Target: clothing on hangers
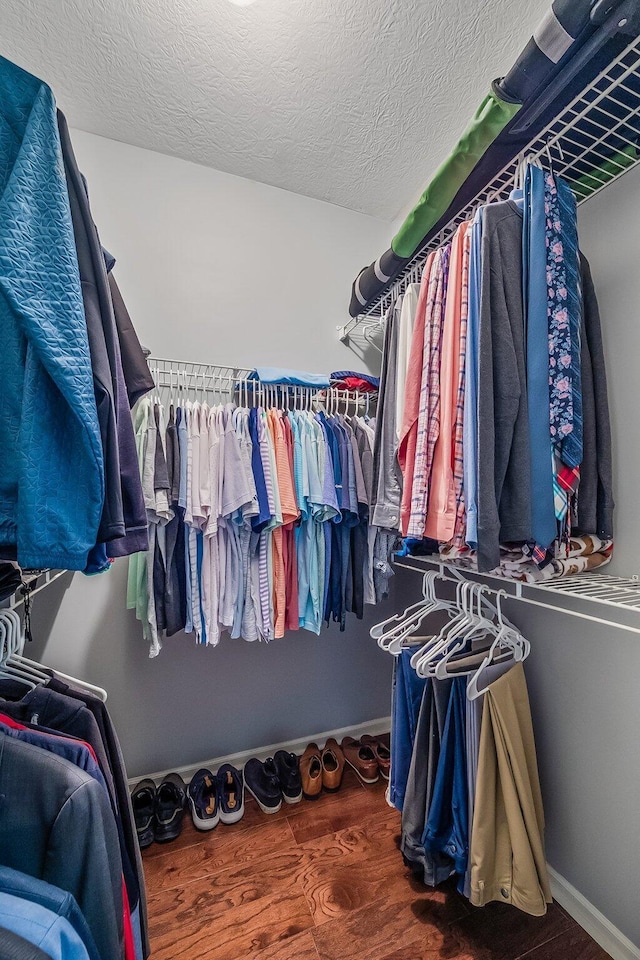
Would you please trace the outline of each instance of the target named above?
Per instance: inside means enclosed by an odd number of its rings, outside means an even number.
[[[122,358],[124,350],[135,396],[152,387],[149,371],[118,291],[116,310],[107,265],[90,208],[86,182],[78,169],[65,118],[57,109],[49,86],[0,57],[0,79],[4,120],[11,133],[0,146],[0,195],[5,210],[0,246],[5,292],[0,309],[5,336],[2,383],[4,416],[0,436],[3,455],[0,470],[0,555],[27,568],[77,569],[92,574],[110,570],[111,559],[147,548],[146,524]]]
[[[402,812],[402,832],[400,849],[406,864],[428,885],[436,886],[456,874],[460,891],[479,907],[492,900],[512,904],[532,916],[543,916],[551,900],[544,848],[544,820],[528,695],[521,661],[529,654],[530,645],[502,614],[500,591],[495,608],[483,595],[487,587],[467,581],[458,582],[456,604],[440,601],[433,592],[436,573],[426,574],[423,583],[424,599],[370,630],[380,646],[394,655],[389,801]],[[440,609],[448,609],[450,619],[435,636],[429,636],[428,618]]]
[[[323,622],[337,621],[344,630],[347,612],[362,618],[365,602],[375,602],[384,594],[389,573],[381,568],[376,578],[378,539],[370,536],[369,517],[373,486],[373,422],[360,417],[296,409],[246,408],[179,398],[166,416],[158,398],[143,398],[133,412],[137,450],[149,526],[149,550],[130,559],[127,602],[140,620],[153,657],[159,653],[164,633],[193,632],[199,644],[216,645],[225,631],[233,638],[272,640],[300,627],[319,634]],[[380,534],[387,563],[387,536]]]
[[[398,380],[399,347],[404,301],[402,295],[389,308],[386,319],[378,418],[383,425],[376,440],[374,525],[403,533],[405,552],[435,552],[470,569],[533,580],[568,574],[583,564],[593,569],[611,559],[613,510],[609,419],[603,349],[597,303],[586,261],[578,256],[575,205],[569,186],[549,170],[523,164],[523,186],[508,200],[485,204],[471,222],[461,224],[450,243],[428,254],[419,288],[411,284],[411,306],[417,298],[411,345]],[[591,539],[576,547],[575,534],[597,538],[595,550]],[[400,410],[401,418],[397,443],[391,442]]]
[[[80,942],[67,946],[73,955],[110,959],[145,960],[149,953],[144,877],[123,756],[104,701],[89,689],[63,682],[48,669],[22,657],[25,636],[15,611],[2,611],[2,648],[0,652],[0,790],[4,799],[0,829],[0,893],[34,902],[70,922]],[[64,923],[50,928],[59,932]]]

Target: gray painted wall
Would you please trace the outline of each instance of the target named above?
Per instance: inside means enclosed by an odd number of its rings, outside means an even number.
[[[388,243],[390,225],[366,216],[166,156],[75,131],[73,137],[80,167],[88,178],[93,210],[104,243],[118,259],[118,280],[142,341],[158,356],[251,366],[259,363],[327,372],[362,362],[337,340],[336,325],[344,321],[352,276]],[[389,716],[391,662],[368,636],[368,625],[349,617],[347,632],[324,630],[319,638],[301,631],[267,646],[225,639],[217,649],[195,647],[191,637],[173,637],[157,659],[151,661],[134,614],[124,608],[127,561],[120,560],[107,575],[54,584],[34,601],[35,652],[51,665],[105,687],[132,776]],[[308,265],[319,267],[322,278],[308,293]]]

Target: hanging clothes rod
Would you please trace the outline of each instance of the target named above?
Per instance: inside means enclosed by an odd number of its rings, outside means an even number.
[[[467,580],[484,584],[495,594],[500,592],[510,599],[556,613],[560,613],[601,625],[640,634],[640,579],[588,573],[536,583],[527,583],[489,574],[480,574],[428,557],[407,557],[394,560],[395,567],[424,574],[427,569],[435,569],[443,579],[456,583]],[[602,605],[602,616],[584,612],[566,604],[575,600]],[[636,623],[621,620],[614,615],[623,611],[635,614]]]
[[[337,328],[340,342],[362,345],[382,323],[389,307],[410,283],[420,283],[423,267],[429,253],[449,241],[461,223],[472,218],[477,208],[490,202],[508,199],[514,184],[516,173],[523,159],[553,167],[554,173],[568,181],[579,204],[594,196],[640,162],[640,86],[629,82],[631,78],[640,79],[640,38],[636,38],[550,123],[537,135],[453,218],[416,254],[389,288],[367,306],[363,313]]]

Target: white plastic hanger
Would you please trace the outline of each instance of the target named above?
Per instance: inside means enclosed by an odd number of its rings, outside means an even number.
[[[470,701],[474,701],[484,694],[491,684],[510,669],[517,662],[522,662],[530,653],[530,644],[515,627],[504,618],[502,611],[502,598],[508,596],[505,591],[499,590],[496,595],[499,630],[489,650],[482,663],[473,674],[467,685],[467,696]],[[508,658],[496,663],[496,654],[510,649],[513,653],[513,658]]]
[[[0,677],[4,677],[14,679],[22,683],[32,690],[36,688],[37,684],[32,678],[25,675],[15,668],[9,665],[8,661],[11,651],[8,646],[10,630],[9,626],[9,622],[3,615],[0,618]],[[6,612],[2,610],[2,614]]]
[[[370,636],[374,639],[380,639],[385,633],[388,626],[392,624],[397,624],[401,622],[414,611],[423,606],[428,595],[428,583],[435,578],[435,571],[428,571],[423,575],[422,592],[422,598],[405,609],[402,614],[394,614],[377,624],[373,625],[370,629]]]
[[[498,628],[494,621],[484,615],[483,594],[488,590],[484,584],[473,584],[470,600],[474,607],[469,625],[457,638],[455,642],[448,645],[447,649],[438,654],[437,662],[433,664],[434,657],[432,657],[432,667],[431,674],[438,679],[444,679],[448,677],[447,665],[455,654],[462,650],[475,639],[490,637],[495,637]]]
[[[411,659],[411,665],[421,677],[427,675],[419,673],[419,665],[424,657],[428,657],[429,653],[433,648],[441,643],[463,625],[467,617],[467,612],[463,605],[463,591],[466,585],[466,581],[459,581],[456,587],[456,598],[453,607],[454,615],[450,622],[443,625],[439,633],[434,636],[429,638],[425,644],[417,651],[413,655]]]
[[[414,636],[417,629],[426,618],[438,611],[443,611],[454,615],[457,609],[456,604],[438,597],[435,592],[435,582],[439,577],[439,573],[433,572],[433,576],[427,582],[427,595],[423,604],[401,623],[386,631],[384,639],[379,640],[379,645],[388,652],[397,656],[403,648],[407,646],[408,639],[413,636],[413,645],[418,642],[424,642],[424,637],[418,638]]]
[[[7,665],[25,674],[27,678],[33,680],[37,683],[46,683],[50,676],[40,667],[22,656],[25,640],[25,636],[21,618],[15,610],[8,609],[1,612],[7,624],[7,638],[4,646],[8,653]]]

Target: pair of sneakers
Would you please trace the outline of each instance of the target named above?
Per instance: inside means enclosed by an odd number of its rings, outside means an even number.
[[[264,813],[273,814],[280,810],[283,800],[288,804],[295,804],[301,801],[303,793],[298,758],[295,754],[281,750],[276,752],[273,758],[269,758],[263,762],[256,758],[252,758],[245,763],[244,774],[246,787]]]
[[[133,790],[131,796],[137,835],[140,848],[145,849],[155,841],[161,843],[172,841],[180,836],[186,802],[186,785],[178,773],[171,773],[166,776],[158,788],[153,780],[147,778],[139,782]]]
[[[211,831],[221,822],[228,825],[238,822],[244,816],[244,785],[243,774],[232,765],[227,763],[221,766],[216,774],[205,768],[198,770],[191,780],[188,790],[188,797],[194,826],[201,831]]]

